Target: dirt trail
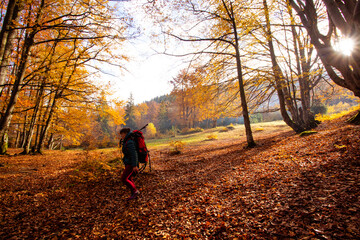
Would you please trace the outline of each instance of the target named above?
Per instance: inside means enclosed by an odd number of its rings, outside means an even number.
[[[291,132],[275,133],[256,137],[257,147],[246,150],[244,141],[216,141],[200,146],[187,147],[182,154],[172,156],[164,152],[156,151],[152,153],[153,169],[151,173],[145,172],[137,177],[136,183],[141,189],[141,198],[128,203],[125,200],[128,193],[119,180],[120,171],[102,174],[92,181],[78,182],[74,183],[69,177],[70,165],[61,167],[61,172],[53,173],[60,166],[44,167],[38,163],[38,169],[9,176],[0,171],[0,215],[0,239],[53,239],[62,238],[97,239],[274,239],[307,239],[311,238],[324,239],[354,239],[360,237],[359,212],[359,200],[360,151],[359,126],[347,125],[341,120],[325,123],[317,129],[318,133],[307,137],[300,137]]]

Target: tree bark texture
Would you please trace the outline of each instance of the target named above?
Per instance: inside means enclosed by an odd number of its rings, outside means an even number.
[[[26,137],[23,152],[21,153],[26,154],[30,153],[30,149],[33,135],[36,124],[36,119],[38,118],[38,114],[40,107],[40,103],[43,96],[44,88],[45,81],[43,80],[39,89],[37,92],[34,109],[33,112],[30,123],[28,131]]]
[[[244,84],[243,79],[242,67],[241,62],[241,58],[239,48],[239,42],[236,23],[232,3],[230,3],[230,8],[231,9],[227,8],[228,15],[231,20],[232,30],[233,28],[234,34],[234,38],[235,42],[234,46],[236,55],[236,66],[238,78],[240,96],[242,109],[242,114],[243,114],[245,130],[247,139],[247,143],[248,147],[252,147],[256,146],[256,144],[253,137],[250,120],[246,97]],[[226,4],[224,1],[223,3],[226,8]]]
[[[300,0],[289,0],[290,4],[294,8],[301,20],[311,39],[311,43],[313,44],[317,51],[321,60],[331,79],[337,84],[352,91],[356,97],[360,97],[360,16],[359,1],[353,0],[342,1],[328,0],[323,0],[323,2],[326,7],[329,18],[329,31],[327,35],[321,34],[318,25],[318,14],[313,0],[308,0],[304,1]],[[344,37],[352,38],[355,42],[355,47],[352,54],[350,56],[346,56],[336,51],[332,46],[331,38],[335,30],[335,28],[339,30]]]
[[[14,109],[17,101],[23,80],[28,61],[30,57],[30,52],[32,47],[34,43],[34,39],[37,32],[36,26],[30,30],[30,33],[26,34],[24,42],[21,56],[19,65],[15,76],[15,80],[12,89],[11,94],[5,113],[1,116],[0,123],[0,137],[7,132],[12,118]],[[39,22],[42,11],[44,4],[44,0],[42,0],[41,5],[37,13],[35,23]]]
[[[301,132],[305,130],[302,126],[294,122],[290,117],[287,111],[286,107],[288,107],[290,112],[294,115],[291,115],[294,117],[296,111],[290,101],[291,97],[288,93],[288,91],[286,88],[285,78],[277,62],[274,48],[273,44],[272,35],[270,24],[269,12],[267,2],[266,0],[263,0],[266,22],[266,32],[271,59],[273,72],[275,81],[275,85],[279,100],[281,114],[285,123],[293,129],[297,133]]]

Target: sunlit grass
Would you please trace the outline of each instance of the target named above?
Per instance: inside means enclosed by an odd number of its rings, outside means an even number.
[[[167,137],[159,139],[152,139],[146,140],[146,143],[149,149],[156,149],[165,147],[169,147],[169,143],[173,141],[180,141],[186,143],[187,146],[194,144],[207,143],[209,139],[208,135],[216,135],[218,140],[233,139],[238,139],[245,136],[245,129],[244,125],[235,125],[233,130],[228,129],[227,131],[222,130],[227,127],[220,127],[209,129],[207,129],[202,132],[184,135],[178,135],[175,137]],[[291,130],[283,121],[275,121],[273,122],[266,122],[251,124],[252,129],[255,134],[265,134],[270,132],[274,132],[284,130]],[[260,131],[256,131],[256,129],[263,129]]]
[[[333,120],[344,116],[352,112],[360,110],[360,105],[359,105],[351,107],[349,110],[345,110],[338,113],[328,114],[323,114],[325,115],[319,114],[317,114],[315,118],[317,120],[322,122],[325,121]]]

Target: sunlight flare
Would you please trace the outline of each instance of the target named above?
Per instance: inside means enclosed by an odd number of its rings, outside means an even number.
[[[343,38],[336,42],[335,41],[334,48],[335,50],[341,53],[346,56],[350,56],[354,48],[354,40],[350,38]]]

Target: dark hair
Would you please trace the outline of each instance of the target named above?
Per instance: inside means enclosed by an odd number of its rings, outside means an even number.
[[[124,133],[127,134],[132,130],[129,128],[123,128],[120,130],[120,134]]]

